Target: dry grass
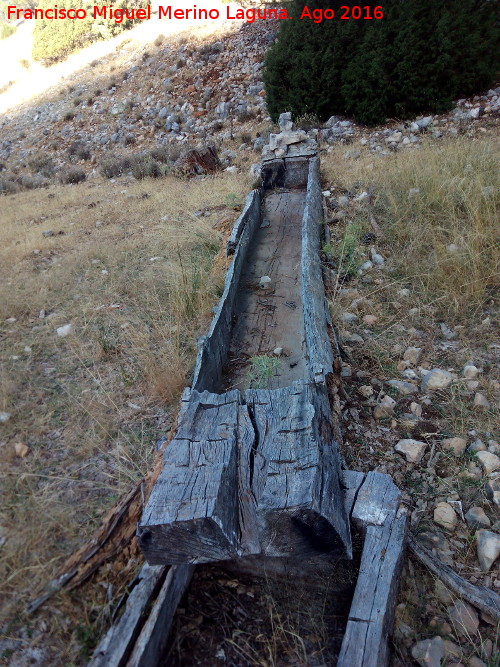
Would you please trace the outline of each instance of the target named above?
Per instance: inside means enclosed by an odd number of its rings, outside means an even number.
[[[219,249],[222,235],[215,227],[228,226],[238,214],[224,206],[231,192],[243,198],[250,185],[244,177],[225,174],[188,182],[177,179],[107,182],[98,179],[72,186],[54,186],[42,191],[21,193],[2,198],[0,238],[2,277],[0,284],[1,359],[0,410],[12,415],[0,428],[1,486],[2,490],[0,563],[4,617],[11,620],[60,565],[62,558],[86,539],[118,496],[146,472],[152,461],[155,440],[165,433],[174,418],[180,391],[188,382],[196,350],[196,337],[204,332],[223,283],[223,272],[214,268],[213,258]],[[47,623],[62,657],[75,650],[75,626],[71,618],[69,625]],[[71,323],[73,332],[65,338],[57,337],[56,328]],[[24,458],[16,454],[16,445],[25,445],[29,452]],[[209,208],[209,216],[194,215]],[[64,654],[62,640],[70,648]],[[42,235],[52,229],[53,236]]]
[[[366,151],[359,160],[344,161],[342,170],[338,169],[341,149],[326,156],[322,162],[323,170],[330,179],[351,190],[354,183],[358,183],[359,191],[371,188],[375,195],[374,214],[386,235],[386,248],[395,254],[395,280],[410,280],[418,294],[418,300],[424,303],[436,302],[441,313],[458,317],[476,312],[498,293],[500,285],[500,233],[498,225],[500,202],[500,173],[498,169],[499,139],[481,139],[459,138],[438,145],[434,142],[412,151],[399,152],[381,159]],[[347,229],[346,234],[359,237],[361,233],[371,231],[365,206],[359,206],[359,216],[354,220],[357,230]],[[453,252],[447,249],[452,243],[457,247]]]

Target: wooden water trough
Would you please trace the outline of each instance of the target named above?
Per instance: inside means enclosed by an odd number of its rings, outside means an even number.
[[[90,663],[94,666],[155,666],[164,654],[173,617],[198,563],[222,562],[246,570],[307,572],[307,568],[334,568],[337,561],[352,559],[352,532],[362,537],[359,571],[337,663],[341,667],[380,667],[388,663],[390,636],[405,539],[406,515],[400,504],[400,493],[388,476],[374,472],[366,474],[342,469],[338,448],[340,429],[338,424],[340,363],[338,348],[324,294],[320,258],[324,220],[318,156],[308,149],[289,157],[262,162],[262,188],[252,191],[227,243],[227,254],[232,256],[223,292],[207,336],[201,338],[192,385],[184,391],[176,434],[164,451],[163,468],[144,509],[137,533],[146,562],[129,597],[124,614],[103,639]]]

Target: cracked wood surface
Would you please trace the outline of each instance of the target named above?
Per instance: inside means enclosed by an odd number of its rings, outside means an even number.
[[[359,573],[345,634],[337,667],[383,667],[389,663],[389,641],[392,630],[398,588],[403,559],[407,520],[406,513],[399,509],[400,493],[388,475],[370,471],[366,476],[357,492],[352,511],[353,521],[364,534],[364,542]]]
[[[140,546],[150,564],[165,564],[196,563],[227,559],[236,555],[238,523],[237,492],[237,463],[236,434],[240,394],[236,390],[222,395],[193,391],[182,412],[175,437],[165,451],[163,467],[144,510],[138,530]]]
[[[164,454],[164,466],[145,508],[138,532],[141,548],[150,564],[198,563],[228,559],[243,555],[294,556],[327,553],[349,557],[351,552],[349,527],[340,485],[337,444],[334,440],[326,388],[297,381],[292,386],[276,390],[247,390],[245,406],[238,390],[220,395],[196,392],[186,393],[177,433]]]

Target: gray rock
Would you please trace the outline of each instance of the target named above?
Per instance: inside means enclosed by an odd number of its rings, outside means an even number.
[[[293,125],[292,116],[291,112],[286,112],[279,115],[279,127],[282,132],[287,132],[293,130]]]
[[[451,383],[454,377],[449,372],[439,368],[435,368],[428,372],[422,380],[421,386],[423,391],[425,392],[447,388]]]
[[[481,529],[476,532],[478,558],[482,572],[488,572],[500,554],[500,535],[489,530]]]
[[[58,337],[66,337],[72,333],[73,333],[73,326],[71,323],[57,327],[56,332]]]
[[[3,411],[1,411],[0,414],[0,423],[5,423],[10,419],[11,415],[10,413]]]
[[[465,638],[474,638],[477,633],[479,625],[479,618],[475,609],[467,603],[461,600],[456,600],[453,605],[447,610],[453,626],[459,635]]]
[[[487,528],[491,527],[491,522],[481,507],[471,507],[465,515],[465,519],[467,523],[470,528],[475,530],[480,529]]]
[[[385,263],[384,257],[380,254],[376,252],[375,248],[371,248],[370,254],[371,260],[375,266],[376,265],[380,266]]]
[[[456,338],[457,336],[456,332],[455,332],[448,327],[445,323],[441,323],[439,324],[443,337],[448,340],[452,340]]]
[[[412,647],[411,652],[412,657],[418,662],[421,667],[440,667],[445,656],[445,643],[439,635],[431,639],[422,640],[418,642]]]
[[[485,494],[488,499],[496,505],[500,507],[500,474],[496,477],[490,478],[487,482],[485,486]]]
[[[418,392],[418,387],[412,383],[401,381],[395,380],[391,380],[386,383],[396,389],[400,394],[405,395],[409,395],[414,394]]]
[[[464,367],[463,372],[463,376],[467,379],[471,380],[475,380],[478,376],[479,374],[479,370],[475,365],[471,364],[466,364]]]
[[[428,116],[430,117],[425,117],[421,119],[415,121],[415,123],[419,129],[420,130],[427,128],[428,126],[432,124],[433,118],[432,116]]]
[[[487,410],[491,408],[490,403],[483,393],[477,392],[474,397],[473,406],[479,410]]]

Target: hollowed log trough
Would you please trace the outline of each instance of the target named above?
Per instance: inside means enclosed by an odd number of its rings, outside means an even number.
[[[338,422],[340,356],[324,293],[320,259],[320,247],[324,220],[318,156],[309,154],[262,163],[262,189],[252,191],[228,241],[227,252],[232,257],[223,292],[208,334],[201,339],[192,385],[184,391],[176,434],[164,451],[163,469],[144,508],[137,535],[147,562],[144,577],[130,595],[124,615],[96,651],[91,665],[155,665],[162,653],[177,604],[189,583],[195,564],[227,560],[268,570],[273,563],[299,571],[302,565],[352,558],[351,525],[363,535],[363,546],[359,574],[337,665],[344,667],[386,666],[405,537],[406,515],[400,507],[400,493],[388,476],[377,473],[364,474],[342,469],[338,448],[340,433]],[[279,357],[265,388],[252,388],[250,368],[256,355],[269,359]],[[145,624],[136,608],[146,597],[152,610]],[[259,284],[263,274],[272,278],[263,290]]]

